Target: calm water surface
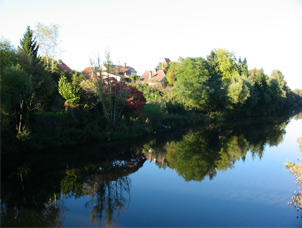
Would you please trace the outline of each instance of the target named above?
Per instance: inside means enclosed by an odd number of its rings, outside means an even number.
[[[50,151],[25,152],[2,156],[1,195],[1,226],[49,226],[76,227],[105,226],[126,227],[143,226],[154,227],[165,226],[173,227],[180,226],[201,227],[205,226],[270,227],[274,226],[285,227],[302,227],[301,213],[288,203],[298,187],[292,174],[283,166],[286,161],[297,161],[298,156],[302,158],[297,139],[302,136],[302,120],[297,116],[290,119],[259,120],[247,123],[230,123],[226,125],[214,126],[177,132],[171,131],[147,138],[122,143],[98,144],[72,148],[62,148]]]

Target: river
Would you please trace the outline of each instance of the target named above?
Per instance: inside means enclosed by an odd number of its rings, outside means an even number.
[[[171,130],[129,141],[104,143],[94,143],[89,145],[38,151],[26,151],[3,155],[1,161],[1,227],[33,226],[62,227],[94,227],[98,226],[123,227],[210,227],[253,227],[257,226],[268,227],[302,227],[302,213],[289,203],[295,191],[299,189],[294,177],[284,165],[288,161],[298,162],[297,158],[302,158],[297,138],[302,137],[302,119],[301,114],[289,119],[268,119],[229,123],[179,131]]]

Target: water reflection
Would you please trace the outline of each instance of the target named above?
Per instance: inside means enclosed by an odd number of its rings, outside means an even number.
[[[3,162],[2,165],[1,188],[1,226],[11,226],[15,227],[24,226],[39,226],[60,227],[62,215],[64,214],[65,209],[64,204],[60,200],[56,190],[50,186],[56,178],[52,179],[51,178],[44,182],[41,177],[37,176],[37,172],[27,164],[17,165],[14,167],[10,167],[11,171],[7,173],[7,169],[3,169]],[[40,184],[42,185],[46,183],[47,184],[40,189]]]
[[[208,176],[210,180],[216,176],[218,171],[224,171],[233,168],[236,162],[241,159],[245,161],[246,153],[251,152],[254,158],[256,156],[262,159],[265,146],[277,146],[282,140],[285,133],[284,129],[288,122],[275,121],[271,124],[254,124],[236,125],[212,126],[199,130],[190,130],[179,139],[169,141],[162,143],[154,140],[144,146],[143,151],[148,160],[153,160],[160,168],[164,168],[168,167],[176,170],[179,175],[183,177],[187,181],[201,181]]]
[[[129,158],[126,160],[115,160],[92,164],[76,169],[66,169],[66,175],[62,180],[60,184],[61,188],[61,193],[69,197],[74,197],[78,198],[86,195],[91,196],[89,202],[86,203],[86,207],[92,211],[90,216],[92,223],[102,225],[103,213],[105,213],[106,226],[113,226],[113,217],[116,213],[117,217],[122,209],[124,212],[130,202],[130,187],[131,181],[128,175],[136,171],[142,166],[145,161],[145,157],[141,154],[139,154],[134,157]]]
[[[62,226],[65,213],[69,212],[64,203],[64,198],[83,198],[88,199],[85,206],[90,212],[90,220],[94,224],[113,226],[121,211],[126,211],[130,203],[131,187],[131,181],[129,174],[133,173],[140,169],[146,160],[155,162],[157,166],[163,169],[173,169],[187,181],[201,181],[206,177],[213,179],[218,172],[233,168],[238,160],[244,160],[249,151],[255,157],[262,158],[266,146],[276,146],[282,141],[288,121],[277,120],[269,121],[265,119],[265,123],[259,121],[255,123],[235,123],[224,125],[215,125],[196,130],[189,130],[184,133],[171,132],[162,134],[152,139],[143,139],[121,144],[96,145],[79,148],[65,148],[55,151],[44,151],[10,154],[2,158],[1,197],[1,226],[39,226],[58,227]]]
[[[138,151],[136,147],[127,148],[127,147],[122,148],[115,145],[103,147],[101,151],[94,146],[84,148],[91,150],[88,152],[82,150],[64,151],[53,152],[51,159],[38,153],[32,154],[31,159],[21,154],[15,154],[6,158],[6,162],[2,164],[1,193],[1,226],[10,227],[31,226],[46,227],[61,227],[64,219],[64,215],[68,209],[64,204],[62,197],[67,198],[78,198],[90,196],[90,200],[86,203],[86,207],[91,210],[90,217],[92,223],[101,223],[105,213],[106,226],[112,226],[113,216],[123,209],[125,211],[130,202],[130,193],[131,181],[128,175],[136,171],[142,166],[145,161],[145,157]],[[120,152],[119,153],[112,151],[113,147]],[[73,159],[69,158],[71,154]]]

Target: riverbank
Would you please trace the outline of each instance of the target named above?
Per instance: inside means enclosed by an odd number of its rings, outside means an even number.
[[[173,131],[200,126],[206,126],[212,124],[233,124],[245,122],[247,124],[255,121],[262,122],[269,122],[272,117],[260,118],[243,118],[227,119],[224,115],[212,114],[211,116],[193,112],[185,112],[181,114],[171,113],[163,113],[153,108],[149,106],[144,110],[145,118],[130,118],[122,117],[115,128],[107,126],[104,117],[98,113],[84,113],[80,111],[76,111],[70,112],[66,111],[45,113],[34,113],[31,117],[31,123],[29,135],[20,140],[11,134],[2,134],[1,138],[2,144],[2,155],[16,151],[37,149],[56,148],[64,146],[72,146],[124,140],[137,138],[139,140],[143,137],[167,131]],[[284,116],[289,117],[292,113],[280,116],[283,120]],[[272,119],[276,120],[276,116]]]
[[[31,124],[29,134],[23,138],[19,139],[5,131],[2,135],[2,154],[8,153],[19,150],[54,148],[64,146],[78,145],[90,143],[104,142],[137,138],[167,130],[173,130],[211,123],[216,120],[210,118],[204,115],[191,112],[183,114],[176,114],[156,112],[151,112],[150,110],[145,113],[145,118],[127,118],[123,116],[115,127],[107,126],[104,117],[99,113],[94,112],[86,113],[79,111],[68,112],[68,111],[44,113],[35,113],[31,115]]]

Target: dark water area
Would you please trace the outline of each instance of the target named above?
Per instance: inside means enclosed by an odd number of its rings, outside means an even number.
[[[302,122],[301,114],[289,119],[271,119],[229,123],[179,131],[167,131],[159,134],[133,140],[54,149],[37,151],[21,151],[1,156],[1,227],[8,227],[96,227],[100,226],[121,227],[203,227],[207,226],[226,227],[253,227],[257,226],[268,227],[302,227],[301,212],[288,203],[298,187],[293,176],[283,165],[288,161],[296,161],[301,155],[297,139],[302,136]]]

